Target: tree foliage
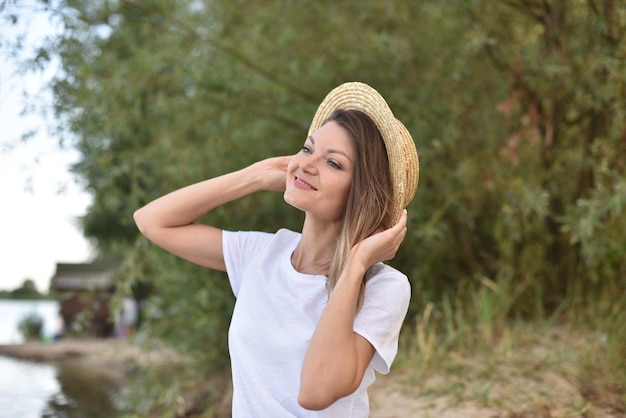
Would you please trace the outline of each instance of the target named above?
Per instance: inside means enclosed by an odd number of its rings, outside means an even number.
[[[462,296],[470,289],[482,291],[489,282],[507,291],[506,316],[546,316],[566,308],[589,307],[601,298],[606,315],[625,305],[626,251],[626,101],[626,10],[616,0],[395,1],[172,1],[152,0],[91,2],[68,0],[49,6],[63,21],[64,31],[46,53],[60,57],[62,71],[52,84],[61,135],[82,153],[74,171],[95,198],[83,222],[86,235],[96,239],[102,251],[112,252],[126,260],[119,273],[122,290],[144,280],[154,285],[153,310],[168,321],[152,321],[152,330],[186,351],[217,365],[226,356],[223,341],[233,298],[223,275],[193,267],[155,248],[138,235],[130,216],[136,208],[175,188],[245,166],[260,158],[297,152],[317,105],[329,90],[344,81],[360,80],[378,88],[413,135],[420,155],[421,173],[416,199],[409,207],[409,233],[393,265],[409,275],[414,289],[409,321],[427,302]],[[210,221],[227,229],[273,230],[282,226],[298,229],[302,216],[273,193],[262,193],[216,210]]]
[[[40,293],[36,286],[34,280],[30,279],[25,279],[20,286],[12,290],[6,290],[0,291],[0,298],[13,299],[27,299],[31,300],[44,299],[50,296]]]
[[[35,312],[31,312],[21,318],[18,323],[18,329],[20,333],[25,340],[36,340],[41,338],[43,327],[43,320],[41,316]]]

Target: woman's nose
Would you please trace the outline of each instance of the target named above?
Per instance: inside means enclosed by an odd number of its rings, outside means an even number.
[[[317,173],[317,166],[319,162],[316,160],[318,160],[316,156],[312,155],[306,155],[305,157],[300,160],[300,168],[304,171],[313,174]]]

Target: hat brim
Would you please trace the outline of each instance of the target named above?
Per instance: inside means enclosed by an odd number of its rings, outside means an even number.
[[[321,127],[325,120],[337,109],[361,111],[370,117],[377,127],[384,141],[388,157],[393,187],[393,202],[384,221],[385,227],[390,227],[397,223],[403,210],[413,198],[417,189],[419,177],[419,159],[413,139],[404,125],[396,119],[384,98],[374,89],[366,84],[358,82],[348,82],[337,87],[328,94],[319,106],[310,126],[308,135],[310,136]]]

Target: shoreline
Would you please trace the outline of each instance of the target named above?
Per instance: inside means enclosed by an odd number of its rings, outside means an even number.
[[[18,344],[0,344],[0,356],[3,356],[26,361],[51,363],[84,362],[93,363],[97,365],[116,366],[123,366],[127,361],[138,360],[141,356],[141,350],[127,341],[110,338],[106,339],[87,339],[66,338],[56,341],[28,341]]]
[[[480,418],[490,416],[528,416],[543,415],[547,411],[554,417],[575,416],[583,409],[598,418],[617,418],[623,411],[623,404],[618,397],[607,389],[596,393],[603,396],[597,399],[588,399],[577,382],[571,368],[577,357],[553,364],[544,370],[538,366],[551,359],[550,354],[559,351],[577,335],[571,334],[569,339],[565,338],[552,341],[551,346],[541,341],[529,347],[522,347],[490,362],[479,356],[458,356],[449,358],[455,367],[444,365],[438,370],[422,375],[419,381],[415,381],[411,361],[400,365],[389,375],[377,375],[376,381],[370,388],[370,416],[378,418],[399,418],[409,416],[436,416],[440,418]],[[93,367],[96,372],[104,372],[115,378],[123,379],[129,362],[150,367],[158,367],[166,362],[180,361],[181,357],[174,351],[158,344],[147,350],[141,348],[131,340],[110,338],[102,339],[65,338],[57,341],[29,341],[24,343],[0,345],[0,355],[26,361],[63,365]],[[484,374],[485,366],[492,367],[488,375]],[[522,386],[526,388],[525,393],[518,390]],[[501,382],[499,386],[493,387],[494,382]]]

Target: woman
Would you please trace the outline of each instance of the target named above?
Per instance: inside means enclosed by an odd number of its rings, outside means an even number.
[[[414,143],[403,125],[395,119],[383,98],[373,88],[361,83],[346,83],[331,91],[317,110],[304,145],[297,155],[265,159],[243,169],[180,189],[150,203],[135,213],[135,220],[141,232],[156,244],[177,255],[202,266],[227,272],[236,300],[229,332],[229,344],[234,388],[232,409],[234,417],[366,417],[369,412],[367,389],[375,379],[374,370],[387,374],[396,354],[399,331],[408,308],[410,287],[406,276],[381,262],[393,258],[406,233],[407,214],[404,209],[416,191],[419,169]],[[283,191],[286,202],[306,213],[301,233],[281,229],[275,233],[223,231],[215,227],[196,223],[199,218],[216,207],[260,190]]]

